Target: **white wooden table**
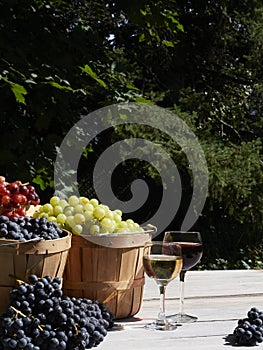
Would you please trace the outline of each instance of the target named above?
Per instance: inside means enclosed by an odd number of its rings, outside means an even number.
[[[191,350],[206,350],[223,349],[227,350],[232,348],[225,339],[227,335],[232,333],[237,324],[237,320],[244,317],[253,305],[263,311],[263,270],[221,270],[219,271],[189,271],[186,276],[185,287],[185,311],[198,316],[198,321],[190,324],[184,324],[173,331],[154,331],[144,329],[144,325],[156,317],[159,307],[158,289],[154,281],[146,277],[143,302],[139,313],[130,319],[116,321],[117,325],[122,325],[122,329],[109,331],[103,342],[98,346],[98,350],[113,350],[117,349],[130,350],[160,350],[182,349]],[[179,303],[179,283],[177,278],[168,285],[167,290],[166,313],[170,314],[178,311]],[[263,345],[257,345],[254,349],[263,348]],[[249,349],[242,346],[234,349]]]

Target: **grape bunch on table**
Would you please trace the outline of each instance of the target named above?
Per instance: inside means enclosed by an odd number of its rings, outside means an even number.
[[[101,343],[107,334],[107,332],[113,325],[113,314],[107,309],[105,305],[95,300],[91,300],[82,298],[69,297],[63,294],[61,287],[62,280],[57,276],[53,279],[49,276],[39,278],[35,275],[29,276],[29,283],[24,283],[20,281],[21,284],[10,293],[10,304],[5,313],[0,315],[0,350],[18,349],[31,350],[60,350],[73,349],[83,350],[94,347]]]

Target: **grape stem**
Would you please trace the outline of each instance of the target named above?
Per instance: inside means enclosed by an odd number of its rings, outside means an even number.
[[[19,285],[24,284],[26,284],[26,282],[22,280],[17,278],[15,275],[11,274],[9,274],[9,278],[10,277],[16,280],[17,281]]]
[[[26,315],[19,310],[18,311],[15,307],[11,306],[9,307],[14,310],[16,313],[17,314],[21,315],[23,317],[28,317]],[[43,331],[43,327],[42,329],[41,325],[38,325],[38,328],[42,331]],[[32,319],[33,318],[35,317],[31,315]]]
[[[9,307],[12,309],[18,314],[24,317],[26,317],[26,315],[19,310],[18,311],[15,307],[11,306]]]

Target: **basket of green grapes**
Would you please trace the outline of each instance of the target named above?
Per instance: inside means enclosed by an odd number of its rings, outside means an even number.
[[[39,206],[33,215],[35,217],[43,217],[50,221],[54,221],[61,227],[73,233],[72,242],[63,276],[63,290],[68,296],[82,297],[99,300],[107,306],[117,319],[133,316],[140,310],[144,285],[144,272],[142,259],[144,244],[151,239],[153,234],[156,233],[156,227],[150,225],[142,227],[131,219],[123,220],[122,213],[119,209],[111,210],[108,206],[101,203],[95,198],[90,199],[73,195],[66,199],[62,199],[56,196],[52,197],[49,202]]]

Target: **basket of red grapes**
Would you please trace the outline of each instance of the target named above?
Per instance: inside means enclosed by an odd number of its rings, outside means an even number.
[[[22,216],[26,216],[28,210],[30,206],[36,206],[40,204],[40,199],[34,187],[28,183],[23,183],[19,180],[14,181],[9,183],[4,176],[0,176],[0,213],[10,218],[18,217]]]

